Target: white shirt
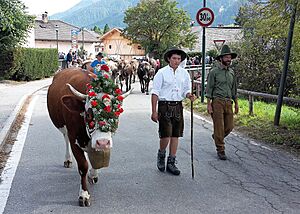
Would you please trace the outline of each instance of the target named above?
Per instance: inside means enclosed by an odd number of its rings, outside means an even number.
[[[186,70],[179,66],[174,72],[172,68],[168,65],[158,70],[157,74],[154,76],[153,83],[153,87],[151,93],[157,95],[159,100],[162,101],[181,101],[185,98],[186,98],[187,93],[191,93],[191,81],[189,73]]]

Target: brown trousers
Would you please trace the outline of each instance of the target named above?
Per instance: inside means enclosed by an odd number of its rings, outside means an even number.
[[[232,130],[234,126],[233,122],[233,118],[232,101],[233,100],[220,98],[216,98],[212,100],[212,105],[213,111],[212,116],[214,128],[214,142],[215,140],[216,149],[218,152],[222,152],[225,150],[225,146],[224,139]]]

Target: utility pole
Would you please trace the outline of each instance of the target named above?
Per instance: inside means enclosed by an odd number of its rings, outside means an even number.
[[[82,49],[84,53],[84,27],[82,27]]]
[[[201,102],[204,103],[205,89],[205,57],[206,41],[206,27],[201,28],[203,29],[202,42],[202,72],[201,76],[202,74],[201,83]],[[206,0],[203,0],[203,8],[207,7],[206,6]]]
[[[291,5],[292,14],[291,17],[289,30],[287,43],[284,61],[283,71],[281,77],[280,85],[278,95],[276,110],[274,120],[274,125],[277,126],[279,125],[281,111],[283,100],[283,96],[286,80],[288,69],[290,54],[290,52],[292,45],[293,34],[295,21],[297,11],[297,7],[298,1],[296,1],[294,5]]]

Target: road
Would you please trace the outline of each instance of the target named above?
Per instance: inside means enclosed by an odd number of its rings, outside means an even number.
[[[48,115],[46,105],[47,88],[35,93],[31,119],[23,125],[24,146],[12,183],[4,210],[4,214],[29,213],[126,213],[130,214],[141,213],[228,213],[232,214],[275,213],[299,213],[300,207],[300,162],[297,158],[234,133],[229,135],[226,141],[227,161],[218,160],[211,137],[212,129],[211,123],[202,119],[198,116],[194,118],[194,156],[195,178],[191,179],[190,146],[190,117],[189,112],[185,112],[185,131],[178,150],[178,166],[181,171],[181,176],[176,176],[159,172],[156,168],[156,155],[158,147],[158,140],[157,125],[150,120],[150,96],[141,94],[138,90],[139,86],[135,84],[135,90],[124,102],[124,113],[122,114],[118,131],[113,138],[114,146],[112,150],[110,167],[100,171],[99,182],[89,187],[92,197],[90,208],[82,208],[78,206],[77,197],[79,189],[79,177],[76,165],[69,169],[63,168],[64,154],[64,144],[62,135],[52,124]]]

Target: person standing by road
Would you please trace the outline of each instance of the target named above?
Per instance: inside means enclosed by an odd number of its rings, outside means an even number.
[[[184,125],[182,99],[188,98],[193,102],[197,97],[191,93],[191,81],[189,73],[183,68],[179,66],[182,61],[186,59],[187,55],[185,52],[177,48],[170,48],[164,55],[164,60],[169,64],[158,71],[153,80],[153,87],[151,93],[151,100],[152,110],[151,119],[159,124],[158,133],[159,131],[160,144],[157,156],[157,166],[159,170],[163,172],[166,170],[174,175],[179,175],[180,171],[175,164],[176,162],[176,154],[179,142],[178,138],[183,136],[183,131]],[[169,145],[169,155],[167,161],[167,168],[165,164],[166,149]]]
[[[214,132],[212,136],[214,140],[217,152],[218,158],[222,160],[226,160],[225,147],[224,139],[232,130],[234,126],[233,121],[233,108],[232,106],[234,101],[234,113],[237,114],[239,110],[237,94],[237,84],[236,77],[233,70],[230,67],[232,60],[236,58],[238,54],[231,52],[231,51],[228,45],[224,45],[221,50],[220,55],[216,57],[216,63],[214,68],[210,71],[208,76],[206,98],[207,96],[207,110],[209,114],[211,114],[213,120]]]
[[[68,68],[70,68],[72,63],[72,49],[70,49],[66,57],[67,67]]]

